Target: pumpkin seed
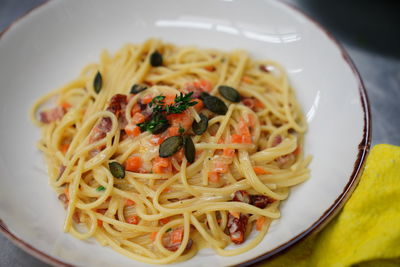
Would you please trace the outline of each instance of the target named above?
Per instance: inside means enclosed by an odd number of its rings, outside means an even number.
[[[163,63],[163,59],[161,54],[157,51],[156,51],[152,53],[150,58],[150,62],[153,67],[157,67],[162,65]]]
[[[97,73],[93,82],[93,85],[94,91],[98,94],[102,88],[102,76],[100,72],[97,72]]]
[[[201,113],[199,115],[201,119],[198,123],[195,119],[193,122],[192,127],[193,132],[197,135],[201,135],[202,134],[207,130],[208,126],[208,119],[205,115]]]
[[[240,102],[240,96],[239,92],[235,89],[229,86],[222,85],[218,87],[218,89],[219,93],[226,99],[232,102]]]
[[[177,152],[181,148],[183,144],[183,140],[182,136],[171,136],[173,137],[169,137],[166,139],[161,144],[159,148],[159,156],[163,158],[165,158],[171,156]]]
[[[147,86],[145,85],[135,84],[131,87],[130,94],[137,94],[147,89]]]
[[[184,153],[186,158],[189,163],[193,163],[195,160],[195,147],[193,142],[191,138],[192,137],[186,136],[183,137],[184,149]]]
[[[208,95],[210,96],[207,96],[203,97],[203,101],[206,108],[215,113],[221,115],[225,115],[228,109],[228,108],[224,102],[219,98],[214,96]]]
[[[119,163],[115,161],[109,163],[109,168],[112,175],[116,178],[121,179],[125,177],[125,170],[123,166]]]

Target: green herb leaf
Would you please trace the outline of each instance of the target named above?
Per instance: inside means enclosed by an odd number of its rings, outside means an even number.
[[[149,119],[142,123],[137,124],[140,128],[142,132],[148,131],[154,134],[158,134],[163,132],[164,131],[169,127],[169,123],[165,116],[162,113],[158,112],[153,112]]]
[[[98,186],[100,187],[97,187],[96,191],[101,192],[99,191],[104,191],[105,189],[106,188],[102,186]]]
[[[175,99],[175,103],[170,105],[166,105],[165,110],[167,114],[179,114],[181,113],[190,107],[195,105],[199,102],[193,101],[192,102],[193,98],[191,97],[193,93],[194,92],[190,92],[187,94],[180,93],[180,95],[176,95]]]
[[[97,94],[99,93],[102,87],[102,76],[100,72],[97,72],[97,73],[93,82],[93,86],[94,90]]]
[[[119,163],[115,161],[109,163],[109,168],[112,175],[116,178],[121,179],[125,177],[125,170],[123,166]]]
[[[167,234],[169,232],[172,231],[172,228],[168,228],[166,231]]]
[[[186,131],[185,130],[184,128],[180,126],[179,129],[179,133],[182,134]]]

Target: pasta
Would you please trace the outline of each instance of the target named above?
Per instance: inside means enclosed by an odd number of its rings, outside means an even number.
[[[223,52],[216,50],[201,50],[195,47],[178,47],[153,38],[141,44],[127,44],[113,55],[106,51],[101,54],[100,62],[87,65],[75,80],[37,100],[31,111],[31,119],[42,131],[38,147],[45,156],[51,183],[66,208],[64,230],[79,239],[95,238],[99,243],[135,260],[155,264],[164,264],[187,260],[204,247],[211,247],[218,255],[227,256],[238,255],[255,247],[264,237],[271,222],[280,217],[279,203],[287,198],[291,187],[308,179],[310,172],[307,167],[311,159],[303,157],[302,149],[306,123],[284,70],[278,63],[270,61],[252,61],[244,51]],[[47,109],[42,106],[53,102],[57,107]],[[253,232],[255,237],[247,238]]]

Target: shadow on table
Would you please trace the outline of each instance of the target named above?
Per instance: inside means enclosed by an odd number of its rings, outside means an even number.
[[[350,0],[346,1],[320,0],[302,0],[301,2],[313,15],[316,19],[336,36],[350,44],[390,56],[400,58],[400,1],[392,0]]]

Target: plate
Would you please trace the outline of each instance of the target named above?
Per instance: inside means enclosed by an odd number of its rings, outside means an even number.
[[[311,179],[293,189],[287,201],[281,205],[281,219],[274,222],[264,240],[255,248],[239,256],[227,257],[216,256],[210,249],[201,250],[193,259],[176,265],[205,266],[210,262],[216,265],[250,264],[270,257],[293,245],[310,233],[319,229],[335,215],[356,186],[370,143],[370,110],[365,90],[358,74],[347,54],[329,34],[316,23],[295,9],[280,2],[257,0],[249,2],[244,0],[224,1],[206,0],[202,1],[158,0],[139,1],[123,0],[113,1],[101,0],[50,1],[14,24],[0,38],[0,160],[0,230],[18,245],[43,260],[55,265],[99,266],[144,266],[94,242],[82,242],[61,231],[65,212],[49,185],[43,157],[35,147],[40,133],[29,120],[28,111],[35,99],[73,79],[86,64],[97,60],[102,48],[115,51],[127,42],[140,43],[151,36],[180,45],[196,45],[202,48],[214,48],[225,50],[240,48],[249,51],[253,58],[272,59],[282,64],[286,69],[309,124],[305,142],[305,153],[314,156],[311,166]]]

